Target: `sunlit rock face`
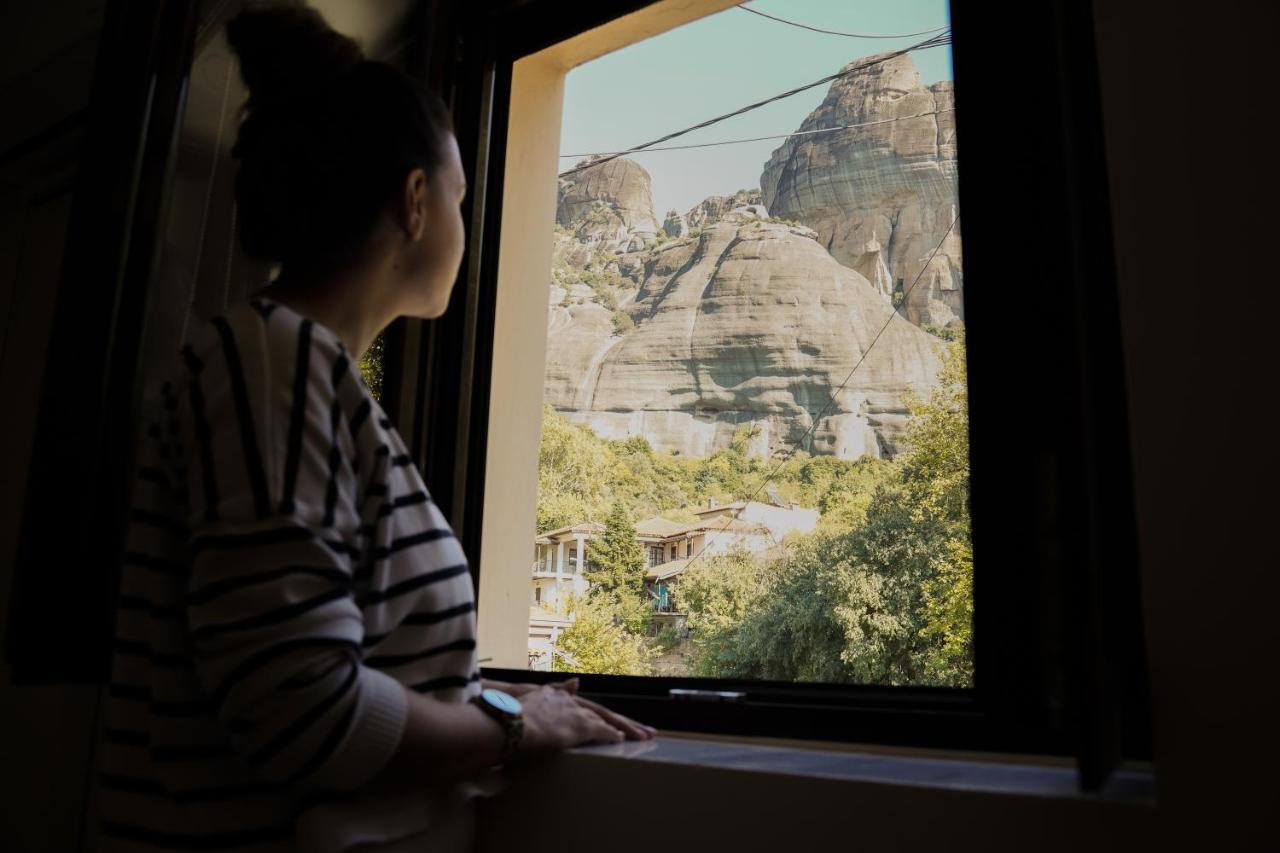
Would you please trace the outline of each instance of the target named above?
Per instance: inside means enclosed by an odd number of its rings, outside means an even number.
[[[670,237],[683,237],[688,233],[689,229],[686,217],[674,209],[667,212],[663,225],[663,230],[666,235]]]
[[[771,214],[804,223],[817,231],[818,240],[837,261],[859,272],[875,289],[891,298],[896,287],[907,293],[901,311],[915,325],[953,326],[963,321],[960,223],[947,233],[958,211],[953,87],[950,80],[924,86],[909,54],[872,65],[833,82],[822,104],[802,122],[799,131],[880,122],[863,127],[792,137],[774,152],[760,176],[763,201]],[[864,57],[845,67],[865,65],[874,57]]]
[[[662,226],[654,214],[651,192],[651,181],[648,172],[635,162],[625,158],[616,158],[586,168],[560,179],[557,212],[557,224],[570,229],[579,240],[599,247],[620,251],[635,251],[653,243],[655,236]]]
[[[767,210],[763,206],[761,194],[758,189],[746,189],[729,196],[715,195],[705,199],[688,212],[685,218],[690,228],[700,228],[709,226],[721,220],[729,211],[739,208],[749,208],[754,215],[768,216]]]
[[[546,398],[558,411],[610,438],[644,436],[656,447],[702,457],[727,446],[739,426],[757,426],[752,453],[774,454],[798,442],[811,452],[846,457],[893,455],[899,449],[906,416],[904,394],[926,396],[938,370],[938,339],[892,315],[890,301],[861,274],[838,263],[817,241],[813,229],[769,220],[758,196],[746,191],[735,196],[710,198],[684,216],[687,227],[701,230],[638,249],[620,249],[613,261],[629,289],[617,304],[635,326],[620,333],[613,312],[581,285],[554,288],[549,318]],[[579,257],[581,220],[570,219],[557,239],[557,258]],[[599,209],[591,198],[577,201],[586,218]],[[611,199],[631,191],[614,185]],[[881,336],[867,358],[862,358],[878,332]]]

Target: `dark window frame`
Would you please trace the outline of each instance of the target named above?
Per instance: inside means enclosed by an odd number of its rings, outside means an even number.
[[[1123,371],[1091,12],[1082,4],[1053,0],[1027,11],[1026,38],[1012,45],[999,37],[1000,12],[957,1],[953,9],[954,56],[965,257],[974,530],[976,685],[969,690],[583,675],[583,691],[622,711],[672,730],[1076,756],[1084,788],[1098,787],[1120,760],[1151,757]],[[470,437],[467,455],[448,444],[426,449],[422,458],[430,485],[464,484],[465,500],[454,503],[453,519],[477,573],[483,565],[480,538],[492,329],[511,68],[514,61],[649,4],[641,2],[602,4],[529,0],[477,8],[447,33],[436,32],[472,71],[451,91],[455,110],[483,98],[482,122],[458,126],[461,143],[484,154],[488,170],[469,173],[473,184],[487,189],[462,278],[479,291],[476,311],[465,316],[453,310],[439,321],[474,347],[473,369],[466,378],[433,371],[429,381],[438,400],[467,389],[470,407],[458,415]],[[744,691],[746,702],[715,705],[670,698],[671,688]],[[488,669],[489,677],[541,683],[557,676],[523,670]],[[1000,143],[1010,121],[1016,121],[1018,149]],[[1012,430],[1004,413],[1013,396],[1020,418]],[[1012,289],[1029,277],[1035,281],[1011,300]],[[1026,72],[1010,82],[1009,62]],[[1004,280],[1005,288],[983,288],[980,282]],[[1015,120],[1007,114],[1010,102],[1020,106]],[[1000,99],[968,94],[1001,91]]]
[[[1051,0],[1022,9],[1020,39],[1009,41],[1002,10],[959,0],[952,11],[969,341],[977,685],[973,691],[584,675],[583,690],[632,715],[671,729],[1077,756],[1084,787],[1097,787],[1121,758],[1147,758],[1151,749],[1119,322],[1090,9],[1074,0]],[[136,402],[137,344],[153,270],[196,30],[193,9],[109,4],[69,231],[16,564],[5,648],[14,684],[102,682],[106,677],[115,575],[123,528],[122,505]],[[446,314],[435,322],[398,321],[386,338],[384,401],[478,572],[484,561],[480,548],[504,156],[513,62],[650,3],[645,0],[479,0],[471,4],[421,0],[410,20],[408,69],[434,85],[451,104],[471,193],[463,211],[470,228],[463,270]],[[744,689],[747,702],[717,705],[671,699],[670,688]],[[524,669],[486,673],[529,682],[555,677]],[[1015,404],[1022,429],[1010,430],[1006,411]]]

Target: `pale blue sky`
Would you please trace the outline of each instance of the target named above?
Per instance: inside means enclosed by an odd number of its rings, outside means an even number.
[[[572,70],[567,77],[561,143],[561,154],[621,150],[831,74],[858,57],[907,46],[928,36],[894,39],[855,39],[809,32],[732,8],[608,55]],[[672,207],[683,213],[707,196],[759,185],[759,175],[771,152],[783,139],[683,151],[640,153],[631,156],[652,174],[654,203],[659,217]],[[825,29],[878,33],[914,32],[944,25],[950,20],[947,0],[752,0],[752,8]],[[792,132],[826,94],[829,83],[666,143],[694,143]],[[942,47],[911,53],[925,84],[952,78],[950,48]],[[561,169],[571,167],[576,159],[560,159]]]

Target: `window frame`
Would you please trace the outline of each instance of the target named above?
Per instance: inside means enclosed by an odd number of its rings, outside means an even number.
[[[959,3],[952,11],[958,130],[970,149],[960,156],[966,280],[1010,278],[1007,269],[1057,251],[1065,263],[1033,268],[1049,284],[1012,306],[991,288],[973,288],[965,297],[968,344],[975,569],[975,686],[964,690],[902,686],[805,684],[648,676],[582,675],[582,691],[665,729],[1077,757],[1085,788],[1100,785],[1119,760],[1146,760],[1151,754],[1124,385],[1091,15],[1087,6],[1054,0],[1030,12],[1028,45],[1000,46],[1005,60],[993,60],[997,12]],[[466,502],[454,503],[452,515],[479,579],[488,401],[506,132],[513,62],[650,4],[638,1],[609,5],[531,0],[521,4],[489,4],[434,35],[460,57],[452,97],[460,139],[480,215],[470,210],[474,231],[458,289],[475,304],[465,314],[454,304],[432,333],[467,339],[471,354],[469,406],[457,419],[471,436],[467,454],[421,453],[430,483],[466,484]],[[1019,127],[1031,142],[1026,151],[996,147],[1002,103],[967,97],[1000,77],[1011,53],[1029,72],[1006,89],[1040,93],[1019,112]],[[1035,236],[1027,216],[1008,216],[978,184],[988,177],[1004,178],[1052,226],[1032,250],[1018,239]],[[1001,430],[1008,385],[1022,379],[1019,407],[1037,429],[1029,439]],[[416,367],[439,401],[462,391],[462,377],[420,360]],[[709,703],[671,699],[671,688],[745,691],[746,702]],[[486,668],[488,678],[539,682],[559,678],[555,673]],[[1024,319],[1027,306],[1047,311],[1035,325]],[[1010,361],[1011,344],[1028,356]]]
[[[664,729],[1076,756],[1084,788],[1098,787],[1119,760],[1149,758],[1151,743],[1123,370],[1091,9],[1072,0],[1050,0],[1021,9],[1022,38],[1008,43],[1003,9],[956,0],[952,13],[966,277],[971,283],[1028,277],[1036,284],[1016,291],[971,285],[965,295],[969,343],[977,684],[970,690],[584,675],[583,691]],[[111,563],[121,547],[119,505],[127,464],[139,335],[163,217],[175,130],[180,120],[197,26],[193,9],[141,9],[111,3],[72,213],[15,572],[5,652],[14,683],[95,682],[105,678],[108,643]],[[471,192],[462,210],[469,225],[466,257],[447,313],[436,321],[397,321],[386,336],[384,402],[470,557],[477,586],[484,563],[481,540],[505,161],[513,65],[517,60],[623,16],[674,0],[475,0],[419,0],[410,19],[405,67],[444,94],[451,107]],[[747,702],[718,704],[672,699],[670,689],[745,690]],[[539,683],[558,676],[527,670],[485,670],[492,677]],[[69,542],[62,564],[74,574],[49,571],[47,542]],[[1011,397],[1027,430],[1007,429]],[[82,482],[69,507],[63,483]],[[1003,134],[1013,120],[1017,147]],[[969,99],[969,91],[1002,95]],[[116,271],[105,287],[101,270]]]
[[[976,288],[965,295],[973,465],[975,686],[964,690],[891,686],[804,684],[710,679],[582,675],[582,690],[626,713],[666,729],[1077,757],[1085,788],[1097,788],[1120,759],[1146,760],[1151,754],[1124,385],[1091,15],[1087,6],[1054,0],[1030,12],[1028,44],[1000,48],[1028,67],[1027,77],[1011,87],[1041,94],[1019,113],[1020,127],[1033,138],[1028,151],[989,150],[999,132],[984,132],[1005,105],[968,97],[1004,71],[993,57],[998,13],[959,3],[952,11],[958,126],[970,149],[960,156],[966,279],[1004,278],[996,247],[1031,235],[1027,216],[1003,216],[989,193],[973,191],[984,177],[1007,177],[1056,226],[1033,252],[1018,245],[1002,247],[1005,267],[1036,260],[1038,252],[1060,251],[1065,263],[1036,272],[1052,284],[1026,299],[1051,313],[1033,328],[989,288]],[[506,128],[513,62],[650,3],[590,4],[531,0],[521,4],[493,4],[461,22],[456,42],[467,65],[485,68],[490,77],[478,134],[460,125],[460,140],[474,147],[466,162],[472,187],[485,187],[485,213],[471,239],[485,254],[467,256],[463,278],[483,291],[467,332],[476,349],[470,392],[471,453],[440,469],[440,454],[425,463],[433,478],[467,483],[462,538],[479,574],[484,452],[492,340]],[[1011,437],[1000,426],[1007,382],[1036,377],[1027,364],[1043,365],[1040,383],[1018,403],[1039,428],[1031,441]],[[709,703],[671,699],[671,688],[745,691],[745,703]],[[530,670],[485,669],[490,678],[541,683],[559,676]],[[429,380],[445,397],[458,380],[433,374]],[[454,109],[480,94],[474,86],[454,91]],[[1006,361],[1010,342],[1029,353],[1017,366]],[[484,148],[488,170],[476,174],[474,150]],[[459,323],[456,313],[437,323]]]

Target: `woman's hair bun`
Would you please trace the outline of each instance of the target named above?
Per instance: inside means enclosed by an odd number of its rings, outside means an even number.
[[[247,8],[227,24],[227,38],[240,60],[240,72],[250,93],[230,155],[237,160],[236,195],[240,241],[248,257],[275,262],[330,265],[355,257],[390,201],[402,195],[406,175],[418,167],[433,175],[446,156],[451,130],[450,114],[440,98],[415,79],[385,63],[367,60],[354,40],[333,30],[317,11],[297,4]]]
[[[361,48],[354,40],[333,30],[315,9],[299,5],[249,6],[227,23],[227,39],[239,58],[241,74],[250,93],[250,106],[266,101],[289,97],[324,86],[359,64],[364,58]]]

